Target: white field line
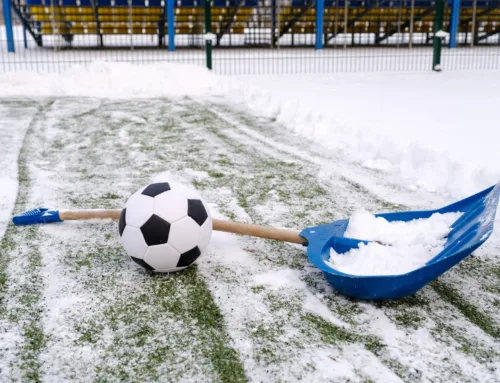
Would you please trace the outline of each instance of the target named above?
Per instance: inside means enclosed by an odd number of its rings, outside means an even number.
[[[12,210],[16,199],[18,187],[18,167],[17,160],[23,141],[26,132],[33,117],[36,112],[36,108],[30,108],[22,107],[12,104],[0,104],[0,135],[0,239],[2,238],[8,224],[11,219]]]
[[[18,191],[18,159],[24,140],[25,135],[31,124],[35,123],[36,115],[40,109],[40,105],[29,106],[5,103],[0,105],[0,229],[0,242],[11,219]],[[20,377],[18,366],[17,352],[23,341],[20,328],[17,324],[11,322],[6,318],[1,318],[0,323],[0,342],[2,346],[0,352],[0,369],[2,376],[14,379]],[[24,277],[23,272],[27,267],[27,260],[22,255],[29,250],[22,244],[18,244],[18,250],[13,254],[9,254],[11,258],[8,263],[6,271],[9,283],[3,304],[8,312],[16,303],[10,300],[11,291],[16,289],[16,285],[22,282]]]

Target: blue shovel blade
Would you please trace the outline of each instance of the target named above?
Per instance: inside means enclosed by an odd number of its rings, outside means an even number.
[[[333,223],[304,229],[300,235],[308,240],[308,246],[307,253],[310,260],[314,265],[323,271],[326,278],[331,285],[342,294],[361,299],[396,299],[411,295],[444,273],[473,252],[489,238],[492,232],[500,195],[500,183],[481,192],[460,201],[436,210],[399,212],[393,213],[376,214],[377,217],[382,217],[389,221],[409,221],[421,218],[428,218],[435,213],[463,212],[463,214],[453,225],[443,250],[422,267],[405,274],[393,275],[362,276],[346,274],[338,271],[329,266],[326,262],[330,257],[330,249],[333,248],[337,253],[341,254],[358,247],[359,243],[365,241],[344,237],[349,221],[348,219],[333,222]]]

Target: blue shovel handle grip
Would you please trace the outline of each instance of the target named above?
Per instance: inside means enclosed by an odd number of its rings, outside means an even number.
[[[59,211],[55,210],[50,210],[46,208],[37,208],[13,217],[13,223],[18,226],[31,225],[36,224],[58,222],[62,222],[59,216]]]

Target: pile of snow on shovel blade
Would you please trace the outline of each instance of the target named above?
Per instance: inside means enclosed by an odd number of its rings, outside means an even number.
[[[463,214],[459,212],[443,214],[434,213],[429,219],[419,219],[406,222],[402,221],[388,222],[385,218],[375,216],[364,210],[360,210],[354,213],[350,219],[348,227],[344,235],[346,237],[380,242],[381,243],[372,242],[368,244],[360,244],[358,249],[354,249],[344,254],[338,254],[332,248],[330,252],[329,266],[344,273],[355,275],[390,275],[403,274],[422,267],[431,259],[442,251],[446,242],[446,238],[451,230],[450,226]]]

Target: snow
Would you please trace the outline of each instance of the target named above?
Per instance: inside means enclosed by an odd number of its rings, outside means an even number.
[[[196,185],[215,217],[295,229],[348,216],[361,207],[374,211],[397,208],[386,204],[405,203],[400,209],[437,206],[469,191],[476,192],[498,179],[499,160],[495,144],[497,119],[493,105],[498,96],[491,89],[499,73],[421,74],[299,76],[228,78],[216,76],[202,68],[162,63],[148,66],[95,62],[85,69],[68,71],[60,75],[12,73],[0,76],[0,95],[14,105],[36,96],[48,109],[40,116],[23,105],[18,114],[0,108],[0,141],[5,137],[0,158],[0,169],[16,184],[15,163],[25,131],[31,124],[25,154],[31,180],[25,205],[59,208],[119,208],[139,185],[169,179]],[[446,302],[431,285],[397,304],[349,300],[331,289],[320,272],[308,262],[304,247],[216,232],[196,269],[188,271],[216,304],[228,333],[227,346],[235,350],[249,381],[437,381],[498,381],[500,372],[494,361],[500,350],[496,339],[450,300],[462,299],[495,327],[500,323],[495,304],[498,294],[485,289],[497,285],[493,272],[498,266],[498,233],[465,262],[483,262],[454,268],[438,281],[457,289],[456,295]],[[41,297],[21,320],[34,310],[41,313],[41,327],[49,342],[36,356],[42,378],[47,381],[112,379],[117,368],[125,366],[128,380],[155,380],[154,375],[141,375],[144,364],[158,376],[174,376],[183,370],[185,381],[219,381],[214,365],[200,350],[198,335],[206,332],[206,323],[190,323],[161,310],[173,303],[182,307],[186,273],[153,278],[125,258],[114,223],[67,222],[40,227],[37,243],[41,261],[34,271],[26,268],[21,229],[12,237],[16,250],[9,251],[8,282],[10,295],[4,313],[25,309],[25,301],[16,289],[30,283],[32,275],[42,275]],[[5,343],[0,369],[23,380],[17,361],[27,339],[19,325],[0,315],[1,340]],[[146,322],[154,331],[133,343],[125,342]],[[91,334],[92,342],[82,341],[82,331],[96,321],[105,329]],[[172,280],[178,281],[168,296],[154,296]],[[441,114],[457,104],[452,127]],[[127,322],[105,314],[121,306]],[[324,327],[315,327],[303,319],[308,315],[321,319]],[[16,192],[8,186],[7,210],[12,209]],[[451,149],[473,146],[474,156]],[[467,103],[461,100],[467,86],[474,96]],[[159,344],[170,349],[167,354],[153,354]],[[384,345],[370,350],[367,345],[372,338]],[[335,337],[346,330],[352,337]],[[429,137],[437,138],[432,145],[426,143]],[[159,355],[166,359],[153,365]],[[453,142],[442,142],[445,135]]]
[[[500,153],[498,146],[500,131],[496,128],[499,122],[497,109],[500,98],[495,86],[500,80],[500,71],[487,72],[464,72],[384,74],[376,73],[287,76],[254,76],[244,80],[247,86],[253,86],[254,93],[250,90],[245,93],[245,102],[253,110],[271,117],[293,130],[296,134],[311,140],[365,167],[399,179],[399,183],[410,190],[420,190],[439,193],[453,197],[465,196],[490,186],[500,180]]]
[[[446,242],[446,238],[451,230],[451,226],[463,213],[450,213],[442,214],[436,213],[427,219],[418,219],[406,222],[402,221],[395,221],[389,222],[381,217],[376,217],[364,210],[359,210],[351,216],[345,237],[374,241],[368,244],[360,243],[358,249],[354,249],[340,255],[332,248],[330,252],[329,266],[344,273],[354,275],[393,275],[407,273],[423,266],[431,259],[442,251]]]
[[[18,112],[13,118],[5,117],[0,118],[0,238],[2,238],[8,224],[12,217],[12,212],[17,195],[18,185],[18,166],[17,161],[19,152],[21,148],[25,134],[29,126],[34,113],[36,113],[36,108],[28,107],[23,110]],[[3,116],[5,112],[4,108],[0,104],[0,116]],[[15,125],[17,129],[11,129]]]
[[[397,245],[428,244],[432,246],[438,246],[442,238],[446,237],[449,233],[450,227],[463,213],[460,212],[443,214],[435,213],[430,217],[426,219],[417,219],[409,221],[388,221],[382,217],[377,217],[364,210],[357,210],[351,217],[348,226],[344,235],[350,238],[355,238],[373,241],[378,241],[384,244]]]
[[[268,286],[272,289],[280,290],[285,287],[288,289],[295,289],[307,291],[306,283],[300,279],[300,274],[296,271],[288,269],[282,269],[259,274],[254,277],[255,286],[263,285]],[[349,327],[345,322],[333,316],[326,306],[322,303],[320,299],[312,294],[306,293],[305,299],[302,307],[305,311],[313,313],[338,326]]]
[[[62,73],[51,73],[17,72],[0,74],[0,96],[12,96],[16,95],[29,96],[77,96],[98,97],[116,99],[191,96],[199,96],[215,92],[218,84],[217,77],[210,74],[207,69],[199,66],[163,63],[139,66],[127,63],[112,63],[100,61],[96,61],[87,66],[76,65]],[[120,118],[116,114],[114,118]]]
[[[248,326],[253,332],[259,322],[268,328],[281,316],[276,312],[271,313],[264,298],[248,289],[248,287],[266,286],[277,292],[281,291],[286,297],[299,295],[301,310],[314,313],[339,326],[346,326],[345,322],[335,316],[318,297],[308,291],[298,272],[286,269],[265,271],[266,267],[253,257],[251,253],[241,248],[241,244],[237,237],[231,234],[220,232],[214,232],[208,252],[200,260],[200,271],[209,284],[211,291],[219,304],[230,332],[247,370],[252,376],[251,380],[257,382],[274,380],[273,371],[280,366],[261,366],[252,356],[261,345],[253,343],[245,327]],[[332,371],[327,366],[334,365],[333,361],[325,366],[323,356],[326,351],[331,355],[336,352],[331,347],[326,350],[318,349],[312,344],[305,344],[299,356],[291,353],[286,357],[294,361],[279,371],[279,378],[298,382],[296,375],[309,365],[314,365],[315,369],[307,373],[307,378],[313,381],[326,382],[332,376],[351,377],[352,373],[349,359],[342,354],[338,356],[337,363],[341,365],[338,370]],[[359,346],[353,346],[350,353],[365,364],[376,363],[372,355],[363,353]],[[216,270],[224,267],[232,277],[228,280],[217,278]],[[213,213],[216,218],[225,219],[215,208]],[[285,338],[293,334],[294,328],[287,328]],[[232,278],[237,278],[242,284],[235,284]],[[287,349],[290,342],[285,342]]]
[[[317,75],[220,77],[199,66],[169,63],[142,65],[96,61],[87,66],[76,66],[60,74],[43,74],[28,72],[0,73],[0,96],[80,96],[119,99],[134,98],[179,97],[218,98],[241,105],[262,115],[270,117],[292,130],[296,134],[329,149],[334,156],[348,158],[354,163],[384,175],[410,191],[420,190],[454,198],[466,196],[492,185],[500,179],[500,153],[497,149],[497,142],[500,138],[496,108],[500,98],[495,86],[500,80],[500,72],[491,72],[375,74],[343,74]]]

